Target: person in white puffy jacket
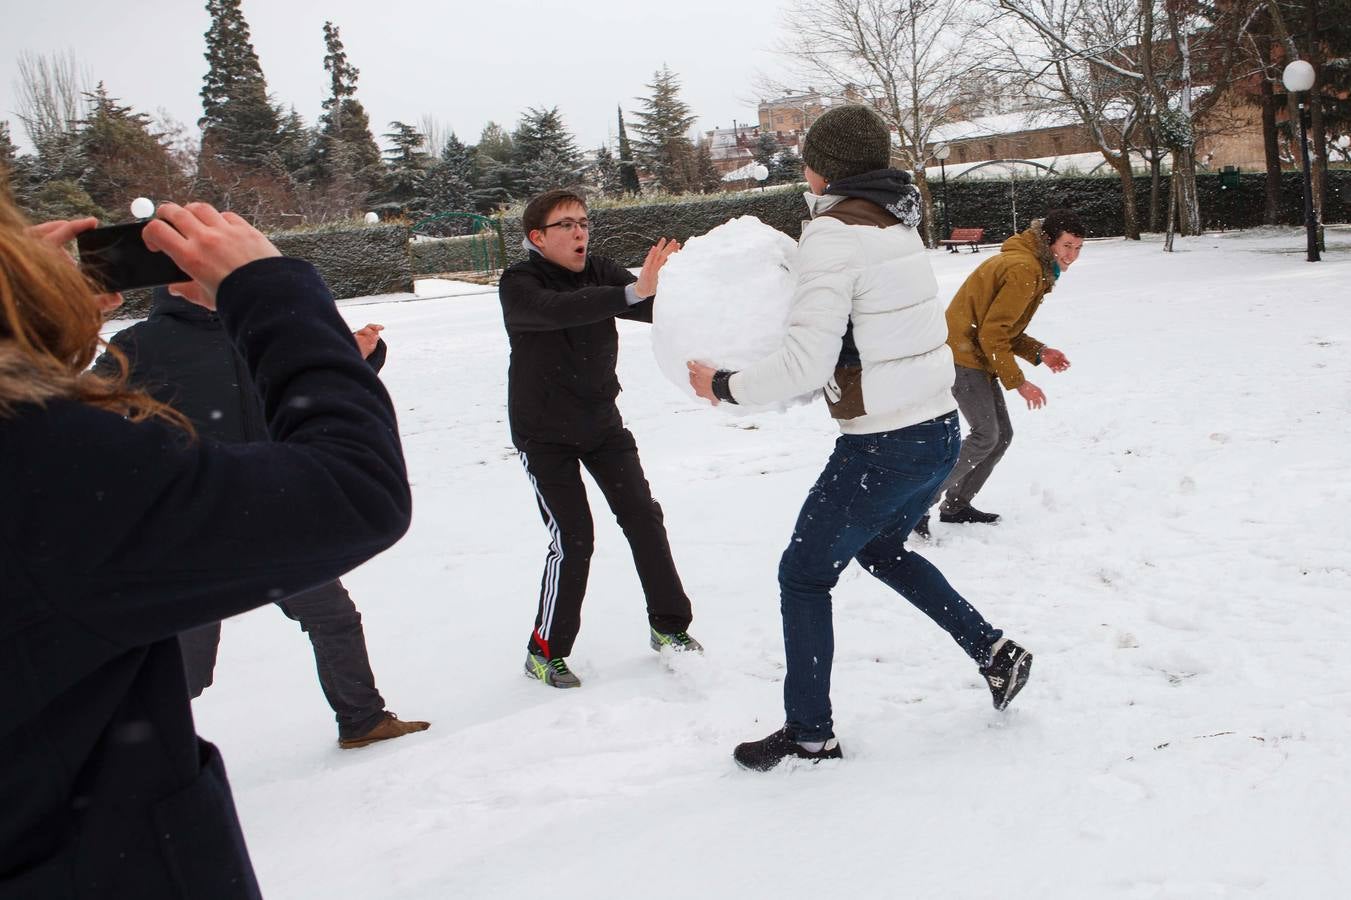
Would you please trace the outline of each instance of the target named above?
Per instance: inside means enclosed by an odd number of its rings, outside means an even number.
[[[764,739],[739,745],[733,756],[742,767],[765,772],[790,756],[815,761],[843,757],[833,726],[829,691],[833,652],[831,591],[850,560],[855,560],[946,630],[981,669],[997,709],[1004,709],[1027,681],[1033,656],[994,627],[951,586],[936,567],[905,546],[905,540],[959,457],[960,437],[945,317],[925,248],[918,235],[919,195],[907,173],[890,168],[890,131],[877,113],[864,105],[832,108],[815,121],[801,147],[812,220],[804,226],[799,246],[798,279],[787,334],[780,350],[735,373],[691,360],[690,381],[699,396],[710,401],[765,405],[822,389],[843,434],[806,500],[778,569],[786,657],[785,726]]]

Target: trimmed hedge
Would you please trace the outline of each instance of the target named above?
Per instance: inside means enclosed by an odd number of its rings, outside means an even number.
[[[799,238],[802,220],[807,216],[802,185],[768,190],[719,195],[692,201],[591,208],[588,213],[592,226],[590,252],[612,258],[621,265],[632,267],[641,265],[649,248],[662,236],[685,242],[690,237],[703,234],[737,216],[753,215],[795,239]],[[519,217],[504,220],[504,232],[509,264],[524,258],[523,235]]]
[[[273,234],[271,239],[284,254],[314,262],[338,299],[411,289],[413,276],[471,270],[477,266],[470,238],[452,238],[412,243],[407,226],[383,225]],[[803,184],[685,201],[592,208],[588,214],[592,222],[591,250],[629,267],[640,266],[648,249],[660,236],[686,241],[738,216],[753,215],[796,240],[807,212],[802,196]],[[1013,202],[1017,204],[1017,229],[1026,228],[1030,220],[1057,206],[1071,207],[1080,213],[1092,237],[1122,235],[1120,180],[1115,177],[1038,178],[1017,180],[955,180],[946,184],[951,227],[983,227],[986,242],[999,242],[1013,234]],[[1223,188],[1218,173],[1196,176],[1205,229],[1242,229],[1264,225],[1266,173],[1241,174],[1237,188]],[[1351,222],[1351,169],[1330,170],[1323,222]],[[1282,174],[1281,224],[1298,225],[1303,221],[1302,175],[1296,171]],[[502,222],[508,265],[525,257],[519,216]],[[149,291],[128,292],[121,315],[140,316],[148,311]],[[1146,226],[1150,186],[1149,176],[1135,177],[1138,213]],[[494,263],[498,263],[495,236],[488,235]],[[930,183],[936,200],[942,199],[942,185]],[[1166,203],[1166,178],[1161,201]]]
[[[412,290],[413,273],[409,227],[400,225],[379,225],[346,229],[278,233],[269,237],[284,255],[304,259],[314,264],[338,299]]]
[[[588,214],[592,222],[591,250],[629,267],[640,265],[649,247],[658,237],[673,237],[681,241],[704,233],[736,216],[753,215],[796,240],[807,212],[802,197],[804,184],[789,187],[724,195],[694,201],[592,208]],[[948,181],[949,220],[952,227],[983,227],[986,242],[1000,242],[1014,233],[1013,204],[1016,199],[1018,230],[1057,205],[1077,209],[1093,237],[1122,235],[1121,180],[1114,175],[1103,177],[1062,177],[1009,180]],[[1224,188],[1217,173],[1196,176],[1204,228],[1209,229],[1241,229],[1264,225],[1266,173],[1242,174],[1237,188]],[[1351,170],[1330,170],[1324,223],[1351,221]],[[1281,223],[1295,226],[1303,222],[1302,175],[1288,171],[1282,175]],[[524,257],[519,217],[503,222],[509,264]],[[1142,226],[1147,226],[1150,177],[1135,177],[1137,210]],[[935,201],[942,198],[943,187],[931,181]],[[1167,178],[1163,178],[1161,202],[1166,204]]]
[[[1002,241],[1013,233],[1013,207],[1016,199],[1018,229],[1025,229],[1031,220],[1058,206],[1077,210],[1093,237],[1122,235],[1121,179],[1112,177],[1042,178],[1007,181],[948,181],[949,224],[953,227],[984,227],[986,242]],[[1233,230],[1264,225],[1266,173],[1241,174],[1237,188],[1223,188],[1218,174],[1197,175],[1198,191],[1204,228]],[[1323,221],[1330,223],[1351,220],[1351,170],[1329,171],[1329,184]],[[1302,175],[1296,171],[1282,174],[1281,224],[1296,225],[1303,223]],[[1135,177],[1136,204],[1142,227],[1147,227],[1150,181],[1148,176]],[[1161,203],[1167,204],[1167,178],[1161,186]],[[938,185],[931,185],[938,200],[944,190]]]

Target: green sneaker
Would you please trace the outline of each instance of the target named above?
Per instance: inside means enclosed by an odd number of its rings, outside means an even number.
[[[704,649],[700,643],[686,632],[664,633],[658,631],[654,628],[650,628],[650,645],[653,650],[660,652],[663,648],[670,647],[673,652],[695,652],[702,653]]]
[[[524,668],[526,674],[556,688],[576,688],[581,686],[581,681],[569,668],[564,658],[547,659],[543,656],[528,652]]]

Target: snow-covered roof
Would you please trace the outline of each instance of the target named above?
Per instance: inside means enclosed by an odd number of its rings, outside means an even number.
[[[753,160],[747,164],[729,172],[722,176],[722,181],[728,182],[731,181],[753,179],[755,170],[758,163]]]

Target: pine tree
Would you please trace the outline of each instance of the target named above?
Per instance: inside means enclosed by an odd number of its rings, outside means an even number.
[[[592,182],[603,196],[612,198],[622,196],[625,191],[618,161],[608,147],[603,145],[596,151],[596,160],[592,170]]]
[[[552,154],[554,166],[570,166],[580,171],[581,154],[577,149],[573,138],[564,125],[557,107],[546,110],[531,107],[521,119],[513,136],[512,162],[524,174],[547,155]],[[530,187],[531,192],[550,189]],[[556,188],[562,185],[549,185]]]
[[[618,164],[621,189],[624,193],[636,196],[641,193],[641,187],[629,140],[627,136],[623,115],[622,107],[618,107]]]
[[[361,103],[355,97],[359,70],[350,64],[340,37],[339,27],[325,21],[323,29],[326,51],[324,66],[330,77],[330,94],[323,104],[315,150],[315,174],[319,180],[330,182],[336,180],[351,179],[368,189],[374,188],[381,179],[381,154],[370,128],[369,117]]]
[[[386,162],[386,172],[383,189],[375,208],[387,214],[404,214],[421,211],[425,204],[421,194],[422,182],[429,167],[428,155],[423,148],[425,139],[416,126],[393,120],[390,124],[391,131],[383,135],[391,144],[385,152]]]
[[[255,51],[251,43],[249,28],[240,8],[240,0],[207,0],[206,8],[211,18],[211,25],[206,34],[208,70],[201,93],[204,114],[198,124],[203,130],[203,155],[217,157],[226,162],[254,166],[264,163],[274,148],[280,126],[278,109],[270,102],[264,77]]]
[[[639,162],[653,175],[662,189],[672,193],[679,193],[690,189],[695,149],[687,136],[696,118],[685,103],[679,98],[679,83],[676,75],[664,65],[654,76],[654,81],[647,86],[652,93],[649,97],[640,98],[644,108],[636,114],[640,123],[634,127],[640,137],[636,149]]]
[[[802,167],[801,160],[781,145],[770,132],[760,135],[753,157],[756,162],[766,166],[768,174],[765,184],[777,184],[792,183],[802,180]]]
[[[473,150],[465,145],[452,133],[447,140],[440,156],[428,169],[422,184],[421,194],[425,201],[427,212],[469,211],[472,206],[472,195],[475,175]]]
[[[163,199],[176,196],[186,187],[187,177],[179,168],[172,152],[161,135],[152,133],[149,115],[136,112],[109,95],[101,81],[85,98],[89,108],[87,117],[79,123],[79,141],[88,168],[78,183],[95,203],[122,218],[131,200],[142,195]]]
[[[316,135],[306,124],[293,105],[287,113],[281,117],[276,149],[276,154],[282,167],[294,181],[302,183],[312,181],[315,175],[313,161],[316,151]]]
[[[513,145],[511,135],[497,123],[490,121],[484,128],[475,149],[475,166],[477,173],[473,195],[474,205],[478,210],[487,211],[506,205],[521,195],[518,175],[512,165]]]
[[[697,148],[695,158],[695,187],[701,193],[712,193],[721,190],[722,177],[714,165],[709,144],[705,142],[700,142]]]
[[[17,147],[12,140],[8,121],[0,121],[0,168],[7,178],[12,178],[18,157]]]

